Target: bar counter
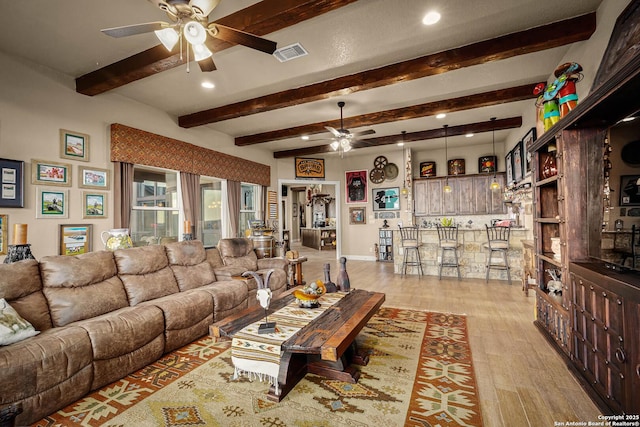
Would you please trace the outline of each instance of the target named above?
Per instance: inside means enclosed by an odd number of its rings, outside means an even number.
[[[484,280],[486,275],[486,263],[488,251],[482,245],[487,242],[486,228],[459,228],[458,241],[460,245],[458,252],[461,278],[475,278]],[[438,234],[436,228],[420,228],[420,234],[421,244],[420,253],[424,275],[438,276],[439,267],[438,262],[440,254]],[[517,286],[521,285],[523,266],[523,240],[531,240],[531,230],[513,227],[511,230],[508,257],[511,269],[511,280],[513,285]],[[394,273],[402,273],[402,263],[403,255],[399,233],[394,233]],[[507,280],[507,272],[491,269],[489,279]],[[457,278],[457,272],[455,268],[443,267],[442,276]],[[407,267],[407,274],[418,275],[417,267]],[[447,260],[451,253],[445,253]]]

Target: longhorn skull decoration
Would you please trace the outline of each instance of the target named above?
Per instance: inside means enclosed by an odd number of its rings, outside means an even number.
[[[260,324],[258,332],[260,334],[275,332],[275,322],[268,322],[268,310],[272,296],[272,292],[269,286],[269,281],[274,270],[270,268],[264,275],[264,280],[258,272],[251,271],[247,271],[241,274],[244,277],[253,277],[257,284],[257,290],[256,297],[260,305],[265,311],[265,323]]]

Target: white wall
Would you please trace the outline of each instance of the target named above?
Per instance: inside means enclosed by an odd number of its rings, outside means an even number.
[[[248,147],[238,150],[230,136],[212,130],[205,126],[194,129],[183,129],[178,126],[175,119],[156,109],[133,101],[117,94],[117,90],[93,97],[89,97],[75,92],[75,83],[73,79],[0,53],[0,151],[0,158],[25,161],[25,208],[0,208],[0,213],[9,215],[8,242],[13,238],[12,224],[25,223],[29,226],[28,240],[35,257],[58,254],[58,224],[93,224],[93,250],[103,248],[99,236],[101,232],[113,227],[113,184],[108,194],[108,219],[82,219],[82,191],[77,184],[78,166],[92,166],[98,168],[111,168],[109,157],[109,127],[111,123],[119,123],[240,157],[272,165],[272,183],[276,181],[277,173],[272,155],[258,148]],[[69,189],[69,219],[36,219],[36,187],[31,184],[31,158],[72,164],[72,185]],[[59,158],[59,132],[61,128],[76,131],[90,135],[90,163]]]

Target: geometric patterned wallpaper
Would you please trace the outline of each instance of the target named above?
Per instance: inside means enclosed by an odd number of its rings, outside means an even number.
[[[111,151],[110,160],[120,162],[167,168],[184,172],[241,182],[246,182],[269,187],[271,182],[270,177],[270,166],[222,153],[182,141],[155,134],[120,124],[115,123],[110,125],[111,137]]]

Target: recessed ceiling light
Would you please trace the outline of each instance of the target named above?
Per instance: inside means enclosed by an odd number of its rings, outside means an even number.
[[[441,17],[440,13],[439,13],[435,11],[431,11],[426,14],[423,18],[422,23],[425,25],[432,25],[438,22],[440,22],[439,21]]]
[[[440,113],[436,115],[437,120],[438,119],[442,119],[446,117],[446,114],[444,113]]]
[[[203,88],[210,89],[214,88],[216,86],[212,83],[207,81],[203,82],[202,81],[201,85]]]
[[[309,140],[309,136],[308,135],[305,135],[301,136],[301,139],[307,141],[305,140]]]
[[[621,120],[624,122],[629,122],[634,120],[636,118],[632,116],[631,117],[627,117]]]
[[[404,142],[399,142],[398,141],[397,146],[401,147],[404,146]]]
[[[468,133],[464,136],[468,138],[475,136],[474,135],[473,133],[472,133]]]

